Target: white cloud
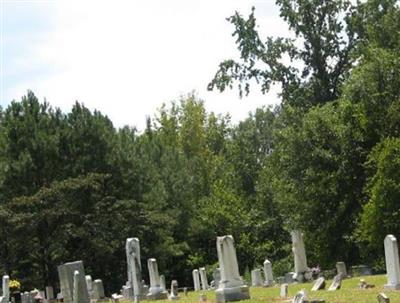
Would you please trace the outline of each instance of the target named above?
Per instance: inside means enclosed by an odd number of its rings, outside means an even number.
[[[218,63],[226,58],[237,56],[234,39],[231,35],[234,27],[224,19],[237,10],[247,15],[252,5],[256,6],[256,14],[259,21],[261,31],[266,35],[287,35],[287,30],[283,22],[279,19],[277,9],[272,1],[207,0],[197,1],[179,0],[121,1],[57,1],[54,7],[55,26],[49,32],[37,34],[40,39],[18,58],[19,68],[26,64],[48,65],[52,72],[23,83],[18,83],[7,91],[6,96],[11,99],[17,99],[30,88],[41,98],[46,97],[51,104],[68,110],[75,100],[79,100],[92,109],[96,108],[109,116],[118,127],[127,124],[143,128],[146,115],[152,115],[162,102],[167,102],[196,89],[201,98],[205,100],[207,109],[220,113],[230,112],[234,121],[242,120],[249,111],[260,106],[278,102],[275,92],[265,97],[254,89],[250,97],[239,100],[237,90],[223,93],[206,91],[206,86],[216,71]]]

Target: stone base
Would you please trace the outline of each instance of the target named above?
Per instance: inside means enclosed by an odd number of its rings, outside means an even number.
[[[249,288],[248,286],[244,285],[240,286],[231,288],[220,288],[216,290],[216,302],[219,303],[224,303],[234,301],[238,301],[243,300],[250,299]]]
[[[391,284],[386,284],[385,286],[384,284],[384,289],[399,290],[400,290],[400,284],[393,285]]]
[[[168,292],[166,291],[161,291],[163,292],[153,293],[149,293],[146,295],[146,299],[149,300],[163,300],[168,299]]]

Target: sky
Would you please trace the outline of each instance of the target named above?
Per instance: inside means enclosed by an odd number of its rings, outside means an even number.
[[[45,99],[53,106],[69,111],[76,100],[91,109],[97,109],[108,116],[118,128],[127,125],[143,129],[147,116],[153,116],[161,106],[193,91],[204,101],[207,110],[220,114],[230,113],[234,123],[246,118],[249,112],[259,107],[279,103],[276,86],[268,95],[262,95],[255,86],[249,96],[240,99],[237,90],[229,90],[222,93],[215,91],[207,92],[207,85],[213,77],[220,62],[229,58],[237,59],[239,55],[232,36],[233,25],[225,20],[236,11],[248,16],[252,6],[256,8],[256,16],[262,36],[289,36],[287,26],[279,17],[279,12],[274,0],[111,0],[106,1],[76,0],[0,0],[0,105],[4,108],[13,100],[20,100],[29,88],[41,100]]]

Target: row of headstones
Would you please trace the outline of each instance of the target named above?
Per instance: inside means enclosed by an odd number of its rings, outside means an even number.
[[[65,303],[84,303],[108,301],[108,300],[105,296],[103,282],[99,279],[92,281],[91,275],[85,275],[84,267],[82,261],[77,261],[73,262],[69,262],[62,265],[58,266],[58,271],[60,283],[61,293],[61,297]]]
[[[121,290],[122,295],[117,294],[113,294],[112,297],[115,302],[121,299],[131,300],[132,301],[137,302],[143,299],[152,300],[164,299],[177,300],[178,298],[178,284],[176,280],[171,281],[171,291],[170,295],[166,290],[165,277],[159,274],[157,260],[153,258],[148,259],[147,264],[150,281],[150,287],[147,286],[142,278],[140,248],[140,242],[138,238],[127,238],[126,243],[127,271],[128,280]]]

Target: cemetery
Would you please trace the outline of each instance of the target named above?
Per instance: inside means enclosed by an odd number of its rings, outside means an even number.
[[[302,234],[299,230],[292,231],[292,248],[294,263],[294,271],[274,280],[271,265],[271,261],[266,259],[263,263],[263,269],[252,269],[250,277],[251,281],[245,281],[239,272],[234,239],[231,235],[217,237],[216,244],[219,266],[212,276],[215,279],[209,282],[206,268],[193,269],[193,283],[180,288],[177,280],[171,280],[171,287],[167,290],[165,275],[160,275],[156,258],[147,258],[149,286],[143,278],[141,261],[140,242],[139,238],[127,238],[125,247],[127,262],[127,281],[119,291],[106,296],[102,279],[93,280],[91,276],[86,274],[83,261],[73,261],[58,266],[59,284],[59,291],[56,297],[53,286],[47,286],[44,291],[37,290],[25,291],[17,296],[10,292],[10,278],[7,274],[2,277],[2,289],[0,303],[53,303],[57,302],[74,303],[112,303],[158,301],[208,302],[223,303],[240,301],[251,302],[331,303],[359,302],[367,303],[400,302],[400,262],[397,239],[392,235],[387,235],[384,242],[385,261],[387,270],[387,275],[372,275],[368,272],[361,273],[357,271],[348,273],[345,262],[340,261],[336,263],[336,275],[331,279],[326,279],[322,272],[314,279],[311,270],[307,265],[306,251]]]
[[[0,303],[137,303],[141,302],[224,303],[400,303],[400,0],[142,0],[94,1],[30,0],[0,0]]]

